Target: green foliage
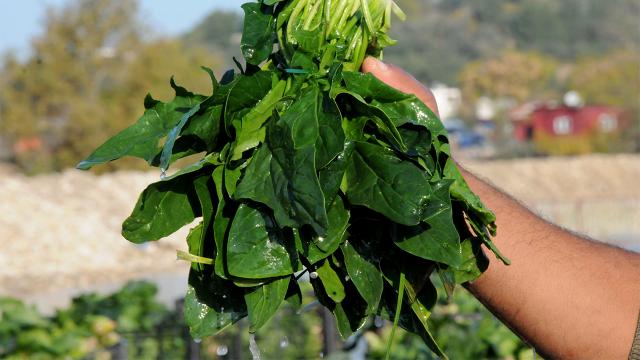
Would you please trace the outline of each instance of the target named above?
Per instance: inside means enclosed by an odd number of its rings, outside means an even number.
[[[149,332],[166,320],[169,313],[165,307],[155,301],[156,287],[152,284],[140,282],[132,282],[123,287],[119,292],[106,296],[91,294],[82,295],[74,299],[68,309],[58,311],[52,318],[46,318],[33,309],[16,300],[0,297],[0,357],[12,359],[30,358],[45,359],[55,359],[59,358],[78,359],[108,355],[108,349],[132,332]],[[131,354],[135,358],[144,358],[156,352],[149,353]]]
[[[486,243],[500,256],[488,235],[495,232],[494,216],[469,189],[450,157],[447,134],[436,115],[416,97],[397,91],[370,75],[356,72],[367,54],[377,55],[394,41],[387,36],[392,14],[404,15],[393,2],[384,0],[331,2],[297,0],[244,4],[245,18],[241,47],[247,63],[240,73],[227,72],[208,96],[198,95],[172,83],[176,96],[172,102],[163,103],[147,98],[145,114],[134,124],[107,141],[77,167],[84,169],[128,155],[145,159],[164,174],[172,162],[195,152],[207,153],[201,161],[146,188],[131,215],[123,225],[123,235],[132,242],[156,241],[201,216],[203,221],[187,237],[191,253],[181,257],[193,260],[185,306],[185,319],[195,337],[211,336],[248,315],[250,331],[255,332],[268,322],[285,298],[295,301],[298,285],[294,273],[306,270],[319,302],[335,314],[339,330],[345,338],[360,329],[374,314],[397,319],[394,323],[420,336],[436,354],[445,357],[430,334],[427,319],[434,304],[435,290],[428,275],[438,268],[452,289],[460,278],[467,281],[480,275],[482,268],[473,266],[483,254],[461,249]],[[192,137],[204,143],[200,148]]]

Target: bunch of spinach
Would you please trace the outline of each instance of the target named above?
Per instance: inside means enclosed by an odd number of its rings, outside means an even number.
[[[123,224],[122,236],[135,243],[158,240],[201,217],[201,222],[190,231],[187,240],[189,251],[179,256],[192,263],[184,315],[195,337],[212,335],[247,315],[253,333],[266,323],[284,300],[300,305],[301,295],[297,281],[302,271],[307,271],[318,300],[334,314],[343,337],[357,331],[372,315],[382,315],[419,336],[440,356],[444,356],[429,333],[427,321],[437,296],[428,276],[436,270],[448,288],[476,278],[488,265],[479,245],[486,244],[501,258],[491,241],[495,217],[469,189],[451,158],[446,132],[436,115],[416,97],[394,90],[371,75],[357,72],[366,55],[381,56],[383,48],[395,42],[387,36],[392,14],[404,16],[392,0],[266,0],[244,4],[245,19],[241,47],[247,65],[238,64],[239,72],[227,71],[218,83],[211,69],[205,69],[212,78],[213,94],[206,96],[193,93],[170,80],[176,97],[166,104],[147,95],[144,114],[133,125],[111,138],[78,165],[81,170],[126,156],[136,156],[161,169],[162,180],[146,187],[129,218]],[[200,161],[166,178],[166,169],[177,159],[200,153],[206,154]]]

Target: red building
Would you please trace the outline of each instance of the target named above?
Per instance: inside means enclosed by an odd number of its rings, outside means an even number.
[[[532,105],[528,104],[516,109],[512,114],[515,138],[522,141],[534,140],[539,133],[552,137],[588,135],[595,133],[606,133],[617,132],[621,126],[621,112],[614,108],[603,106],[588,106],[578,107],[539,105]]]
[[[544,153],[560,153],[564,154],[581,153],[601,150],[603,141],[620,132],[624,127],[624,122],[622,118],[622,112],[616,108],[604,106],[592,106],[570,107],[565,105],[535,104],[526,104],[514,109],[511,113],[514,137],[521,142],[531,141]],[[599,140],[599,145],[594,149],[592,145]]]

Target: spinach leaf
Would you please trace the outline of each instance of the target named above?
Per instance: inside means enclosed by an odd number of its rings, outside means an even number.
[[[291,274],[299,269],[292,235],[277,227],[270,215],[253,206],[242,204],[238,209],[229,230],[226,254],[228,270],[231,275],[241,278],[258,279],[282,276]]]
[[[403,161],[391,152],[373,144],[361,142],[356,142],[352,162],[348,165],[345,178],[346,195],[350,203],[367,207],[382,214],[392,221],[405,225],[418,225],[424,216],[424,209],[431,194],[431,187],[424,173],[411,164]]]
[[[214,335],[218,333],[228,326],[234,323],[247,315],[247,311],[245,303],[243,299],[243,290],[238,288],[230,282],[224,280],[216,276],[201,272],[191,270],[189,277],[189,286],[185,297],[184,308],[185,322],[189,327],[194,338],[201,338]]]
[[[460,240],[456,229],[452,219],[452,212],[449,188],[452,182],[451,180],[442,180],[433,186],[433,191],[427,207],[425,210],[425,217],[420,225],[409,227],[398,226],[398,232],[395,244],[402,249],[407,252],[422,258],[435,261],[455,267],[460,266],[462,261],[461,253]]]
[[[94,166],[118,159],[125,156],[132,156],[144,159],[151,163],[158,152],[158,143],[160,139],[166,136],[191,109],[206,98],[201,95],[194,94],[179,86],[171,78],[171,85],[176,93],[173,101],[166,103],[155,100],[149,95],[144,99],[145,111],[142,117],[135,123],[108,140],[84,160],[77,165],[77,169],[86,170]]]
[[[290,278],[284,277],[257,287],[246,292],[244,297],[247,305],[248,315],[250,326],[250,331],[255,332],[260,328],[273,316],[284,299],[289,286]]]
[[[202,211],[194,190],[193,182],[198,179],[198,175],[187,174],[149,185],[140,196],[132,213],[124,222],[122,228],[122,234],[126,239],[135,243],[157,240],[171,234],[201,215]]]
[[[245,14],[244,23],[244,29],[240,45],[242,53],[246,61],[251,64],[257,65],[266,60],[273,50],[273,45],[275,37],[273,35],[274,17],[268,12],[268,8],[262,9],[261,3],[246,3],[242,5]]]
[[[382,274],[378,267],[377,261],[370,256],[362,255],[349,242],[345,242],[341,247],[342,253],[344,257],[347,273],[362,297],[368,303],[367,314],[374,314],[377,310],[382,295],[383,287],[383,283]]]

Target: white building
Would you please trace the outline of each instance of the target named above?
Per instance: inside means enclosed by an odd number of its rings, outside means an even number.
[[[457,117],[462,103],[462,95],[460,89],[437,83],[430,88],[436,100],[442,121]]]

